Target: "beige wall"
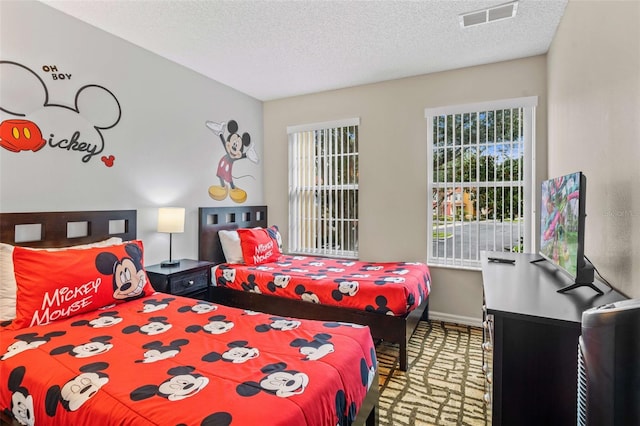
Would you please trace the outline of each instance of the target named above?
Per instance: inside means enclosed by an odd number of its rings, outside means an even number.
[[[286,242],[288,214],[287,126],[355,117],[360,117],[359,138],[360,162],[360,221],[359,226],[360,258],[369,261],[427,261],[427,187],[426,174],[427,160],[425,108],[528,96],[538,96],[537,123],[537,158],[546,159],[546,56],[528,58],[321,93],[272,101],[264,103],[264,128],[265,198],[269,208],[269,222],[280,225]],[[481,318],[482,291],[480,273],[476,271],[458,271],[454,269],[432,268],[433,280],[431,312],[447,319],[477,320]],[[537,175],[546,175],[546,164],[542,160],[538,165]]]
[[[570,1],[548,54],[548,91],[549,101],[548,134],[548,167],[550,177],[581,169],[588,178],[585,254],[611,283],[630,297],[640,298],[640,1]]]

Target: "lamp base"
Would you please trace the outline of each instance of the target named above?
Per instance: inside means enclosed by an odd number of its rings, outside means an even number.
[[[165,260],[167,261],[162,261],[160,264],[161,267],[174,267],[180,265],[180,260]]]

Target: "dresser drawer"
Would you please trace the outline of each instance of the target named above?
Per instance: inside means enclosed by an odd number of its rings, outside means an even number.
[[[209,299],[209,292],[211,276],[211,269],[215,264],[211,262],[186,259],[181,259],[179,264],[171,267],[165,267],[160,264],[152,265],[146,267],[147,274],[152,285],[155,290],[160,292],[205,300]]]
[[[170,293],[176,295],[185,295],[202,290],[207,288],[209,274],[205,271],[199,271],[191,273],[183,274],[170,278]]]

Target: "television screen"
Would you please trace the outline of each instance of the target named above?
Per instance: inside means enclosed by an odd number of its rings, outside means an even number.
[[[584,207],[580,205],[584,200],[584,194],[580,192],[585,190],[582,172],[576,172],[567,175],[547,180],[542,183],[541,190],[541,213],[540,254],[545,258],[575,278],[583,261],[583,255]]]

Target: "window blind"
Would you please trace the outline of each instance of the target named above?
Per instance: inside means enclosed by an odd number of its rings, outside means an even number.
[[[358,134],[359,118],[339,121],[288,127],[289,136],[289,252],[296,253],[357,258],[358,252]]]

